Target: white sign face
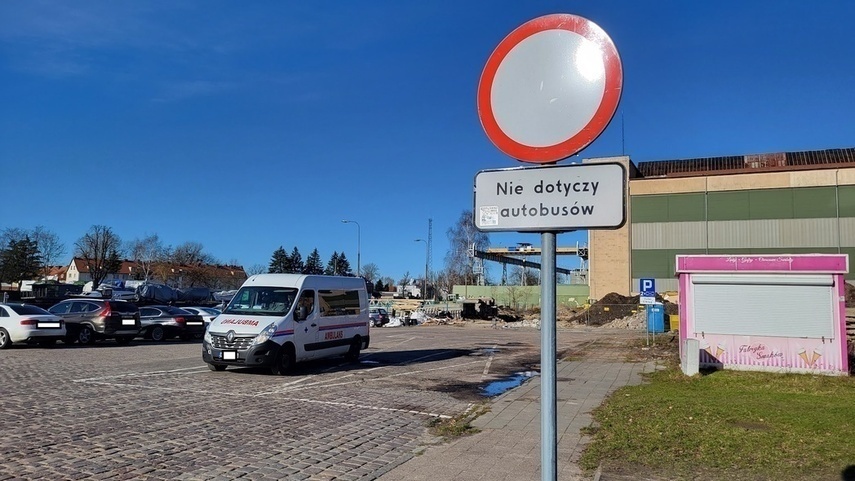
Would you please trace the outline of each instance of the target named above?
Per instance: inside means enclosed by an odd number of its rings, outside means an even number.
[[[503,39],[488,59],[480,80],[477,95],[479,117],[486,134],[499,150],[523,162],[548,164],[568,157],[582,150],[602,133],[615,113],[622,92],[623,78],[621,61],[615,46],[604,30],[590,20],[572,14],[553,14],[536,18],[523,24]]]
[[[647,305],[651,305],[655,304],[656,299],[654,297],[640,296],[640,304]]]
[[[513,48],[507,55],[498,69],[493,82],[491,103],[496,121],[502,131],[517,142],[533,147],[547,147],[562,143],[583,130],[591,121],[599,108],[605,89],[605,69],[600,50],[593,42],[573,32],[556,29],[533,34]],[[556,60],[544,62],[544,58]]]
[[[529,168],[518,168],[480,171],[475,178],[475,227],[482,231],[558,232],[582,229],[598,229],[618,228],[625,223],[625,194],[626,172],[622,164],[615,163],[577,164]]]

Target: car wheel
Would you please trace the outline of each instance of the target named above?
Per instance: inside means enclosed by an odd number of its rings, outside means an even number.
[[[151,340],[159,342],[165,340],[165,333],[164,329],[160,326],[153,326],[149,331],[148,336]]]
[[[271,368],[271,373],[275,375],[284,375],[288,374],[293,370],[295,363],[295,353],[293,347],[289,344],[280,348],[273,365]]]
[[[225,370],[227,366],[218,364],[208,363],[208,368],[212,371],[216,371],[220,372]]]
[[[359,358],[362,345],[361,336],[355,336],[348,351],[345,355],[345,359],[350,362],[357,362]]]
[[[90,327],[86,325],[80,327],[80,329],[77,334],[77,341],[82,345],[91,345],[95,340],[95,331]]]
[[[8,331],[0,327],[0,349],[5,349],[10,347],[12,343]]]
[[[120,336],[116,337],[116,342],[121,345],[126,345],[130,343],[134,337],[135,336]]]

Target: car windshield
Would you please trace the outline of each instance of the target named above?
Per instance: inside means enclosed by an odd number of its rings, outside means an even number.
[[[10,308],[15,312],[20,315],[51,315],[48,311],[38,307],[30,305],[6,305]]]
[[[290,309],[297,295],[297,289],[293,288],[252,286],[250,287],[242,287],[232,299],[229,304],[223,312],[225,314],[275,315],[280,316],[285,315]]]

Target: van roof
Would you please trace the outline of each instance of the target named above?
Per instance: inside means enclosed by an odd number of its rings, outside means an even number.
[[[245,281],[243,285],[251,285],[285,287],[294,287],[298,288],[306,285],[315,288],[340,288],[344,287],[354,289],[365,289],[365,281],[359,277],[334,276],[318,275],[296,274],[258,274],[250,277]]]

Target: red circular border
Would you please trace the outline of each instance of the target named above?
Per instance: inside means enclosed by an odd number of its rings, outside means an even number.
[[[590,20],[572,14],[553,14],[536,18],[525,23],[516,29],[501,41],[488,59],[479,82],[477,97],[478,113],[483,127],[487,135],[497,148],[506,154],[520,161],[535,163],[551,163],[561,160],[581,151],[603,132],[615,113],[621,95],[623,73],[620,58],[613,42],[604,30]],[[497,70],[510,51],[525,39],[537,33],[554,29],[567,30],[582,36],[600,46],[604,53],[605,75],[605,84],[604,95],[596,112],[588,124],[572,137],[560,143],[544,147],[534,147],[522,144],[512,139],[501,130],[495,118],[491,102],[491,93]]]

